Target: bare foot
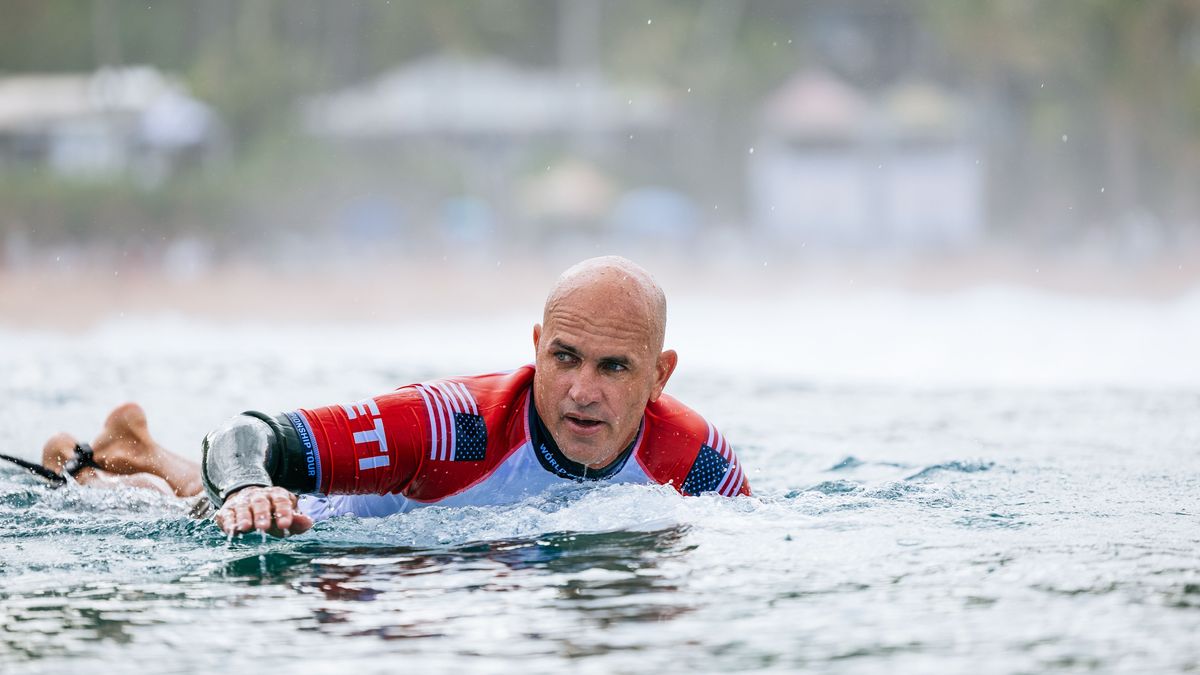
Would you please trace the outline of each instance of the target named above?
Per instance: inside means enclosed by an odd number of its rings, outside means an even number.
[[[96,464],[106,471],[119,475],[150,474],[165,481],[177,496],[188,497],[200,494],[203,490],[200,468],[196,462],[172,453],[157,443],[150,435],[144,410],[136,403],[125,403],[116,407],[109,415],[92,445]]]
[[[74,457],[74,449],[77,443],[75,438],[65,433],[58,433],[48,439],[43,448],[42,457],[42,466],[61,474],[67,461]]]
[[[124,475],[115,475],[90,466],[77,472],[73,478],[80,485],[105,488],[134,487],[152,490],[174,496],[175,492],[163,478],[147,473],[135,473]],[[68,434],[60,433],[51,437],[44,446],[42,462],[44,466],[62,474],[67,462],[75,457],[76,439]]]
[[[157,473],[157,463],[158,446],[150,436],[144,410],[135,403],[130,402],[119,405],[108,415],[100,432],[93,442],[94,460],[98,466],[106,471],[120,475],[146,472]]]

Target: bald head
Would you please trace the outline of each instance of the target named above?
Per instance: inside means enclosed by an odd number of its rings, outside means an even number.
[[[586,308],[596,312],[618,312],[631,322],[642,323],[650,341],[649,347],[656,353],[662,350],[665,336],[666,314],[666,300],[664,292],[645,269],[628,259],[618,256],[603,256],[584,260],[562,273],[548,295],[544,309],[543,322],[548,323],[551,315],[565,304]]]

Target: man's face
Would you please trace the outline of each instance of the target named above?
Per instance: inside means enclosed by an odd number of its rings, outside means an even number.
[[[596,468],[608,463],[634,439],[648,401],[657,400],[675,364],[675,352],[659,352],[661,339],[651,321],[620,303],[586,296],[563,299],[547,310],[544,326],[534,326],[536,369],[534,380],[534,397],[538,413],[563,453],[574,461]]]

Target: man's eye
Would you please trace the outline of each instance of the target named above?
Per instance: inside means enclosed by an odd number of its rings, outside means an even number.
[[[602,369],[612,372],[623,372],[628,368],[623,364],[612,362],[606,362],[601,365]]]
[[[568,363],[574,360],[573,355],[568,352],[559,351],[554,353],[554,358],[559,362],[564,363]]]

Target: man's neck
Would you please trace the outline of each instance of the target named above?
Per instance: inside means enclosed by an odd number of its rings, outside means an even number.
[[[612,454],[598,461],[590,463],[579,462],[562,451],[541,419],[531,401],[529,414],[531,441],[540,463],[549,471],[562,477],[577,480],[601,480],[612,476],[619,472],[632,452],[641,433],[641,426],[630,441]]]

